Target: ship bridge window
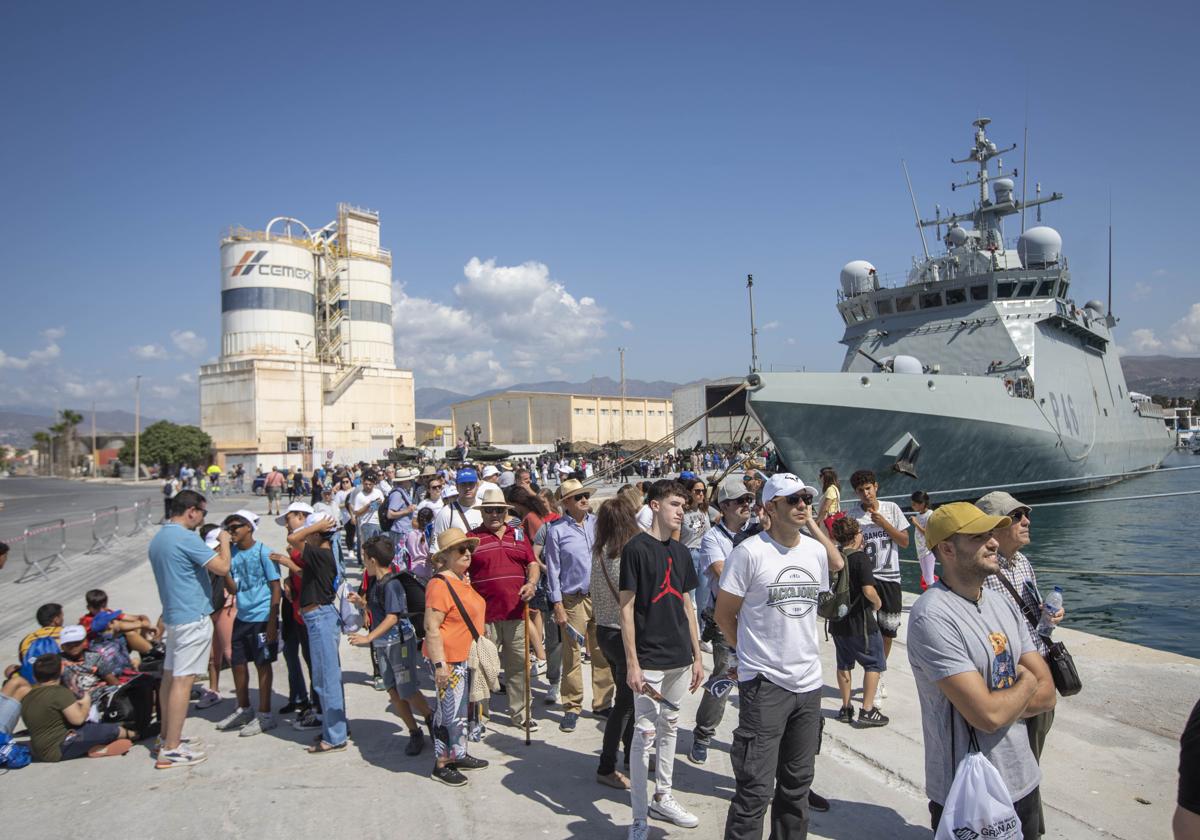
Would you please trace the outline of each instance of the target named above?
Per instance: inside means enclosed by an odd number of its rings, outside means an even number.
[[[955,288],[951,289],[947,289],[945,294],[946,298],[946,305],[949,306],[964,303],[966,302],[967,293],[965,288]]]
[[[1015,282],[1007,281],[1003,281],[996,284],[996,292],[997,298],[1011,298],[1014,294],[1017,285]]]
[[[896,312],[907,312],[915,310],[915,299],[911,296],[895,298]]]
[[[881,299],[876,302],[877,313],[881,316],[893,314],[893,304],[891,299]]]
[[[1046,280],[1041,283],[1037,292],[1037,296],[1042,297],[1048,297],[1053,295],[1054,292],[1055,280]]]
[[[1036,281],[1027,281],[1021,283],[1020,287],[1017,294],[1018,297],[1027,297],[1032,295],[1037,284]]]
[[[1058,297],[1065,299],[1067,298],[1067,293],[1069,285],[1069,281],[1063,280],[1059,282],[1058,293]]]
[[[922,309],[934,308],[942,305],[942,297],[940,292],[923,293],[920,297],[920,304]]]
[[[988,298],[988,287],[985,283],[980,285],[975,285],[970,288],[971,301],[986,301]]]

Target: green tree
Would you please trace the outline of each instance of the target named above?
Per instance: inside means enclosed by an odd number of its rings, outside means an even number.
[[[157,465],[162,469],[172,468],[184,463],[199,464],[207,460],[211,454],[212,442],[210,436],[196,426],[176,424],[165,420],[150,425],[140,435],[140,456],[143,464]],[[134,465],[134,441],[129,439],[121,449],[119,457],[123,464]]]
[[[51,446],[51,435],[46,431],[39,431],[32,434],[34,442],[35,450],[38,454],[38,464],[39,472],[46,472],[48,475],[48,456]]]
[[[75,465],[75,448],[76,428],[83,420],[83,414],[70,409],[60,410],[60,424],[64,440],[64,449],[68,476]]]

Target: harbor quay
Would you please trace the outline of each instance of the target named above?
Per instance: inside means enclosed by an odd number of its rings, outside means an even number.
[[[210,760],[197,766],[156,772],[146,740],[120,758],[32,765],[0,776],[7,836],[34,836],[64,811],[95,825],[117,825],[148,838],[314,836],[350,832],[366,837],[420,833],[431,836],[585,838],[624,837],[630,816],[628,794],[595,783],[603,720],[585,713],[574,733],[559,732],[560,707],[544,704],[546,682],[533,682],[534,717],[542,724],[527,747],[521,730],[508,724],[502,695],[494,696],[487,736],[471,752],[492,762],[464,788],[448,788],[430,779],[431,752],[405,757],[405,728],[390,711],[386,694],[372,690],[368,650],[349,646],[344,637],[340,646],[350,730],[350,749],[326,756],[305,753],[313,733],[296,731],[287,723],[251,739],[215,730],[214,724],[234,709],[230,672],[220,674],[221,703],[206,710],[190,709],[184,734],[202,742]],[[1042,763],[1048,838],[1152,838],[1169,836],[1177,783],[1178,738],[1200,685],[1200,660],[1062,628],[1055,635],[1070,646],[1084,682],[1082,694],[1060,700]],[[886,679],[888,728],[862,730],[839,722],[832,642],[822,641],[825,729],[813,789],[832,802],[829,812],[813,814],[810,837],[929,838],[920,708],[907,659],[903,624]],[[145,551],[154,527],[92,555],[75,557],[43,578],[16,585],[21,556],[16,553],[0,576],[0,649],[14,659],[19,638],[34,627],[34,612],[42,602],[62,603],[68,623],[84,613],[84,591],[104,587],[113,607],[157,617],[160,602]],[[737,718],[736,690],[703,767],[686,761],[699,694],[687,695],[681,710],[674,783],[677,798],[701,818],[699,828],[689,830],[652,820],[651,837],[720,838],[734,785],[728,750]],[[209,499],[209,522],[243,507],[265,515],[266,499],[246,496]],[[277,551],[284,546],[284,530],[263,516],[260,540]],[[282,661],[275,663],[275,709],[285,703],[286,671]],[[905,613],[916,598],[905,595]]]

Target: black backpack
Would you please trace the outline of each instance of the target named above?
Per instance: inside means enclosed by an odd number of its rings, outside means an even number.
[[[846,557],[842,569],[834,574],[834,578],[830,581],[830,591],[820,593],[818,597],[817,613],[819,617],[832,621],[844,619],[848,615],[852,601],[849,584],[850,578],[850,559]]]

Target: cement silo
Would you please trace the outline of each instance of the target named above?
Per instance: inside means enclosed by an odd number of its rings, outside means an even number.
[[[315,329],[315,265],[311,241],[305,227],[303,236],[291,236],[290,225],[284,233],[271,233],[276,221],[299,223],[274,219],[263,233],[234,228],[221,243],[222,358],[296,356],[301,353],[296,341],[303,345],[313,340]]]
[[[343,315],[340,324],[344,360],[351,365],[380,366],[394,366],[394,335],[392,325],[392,281],[390,252],[380,247],[379,216],[374,212],[343,204],[339,206],[338,231],[340,250],[343,256],[341,273],[343,294],[338,303]]]

